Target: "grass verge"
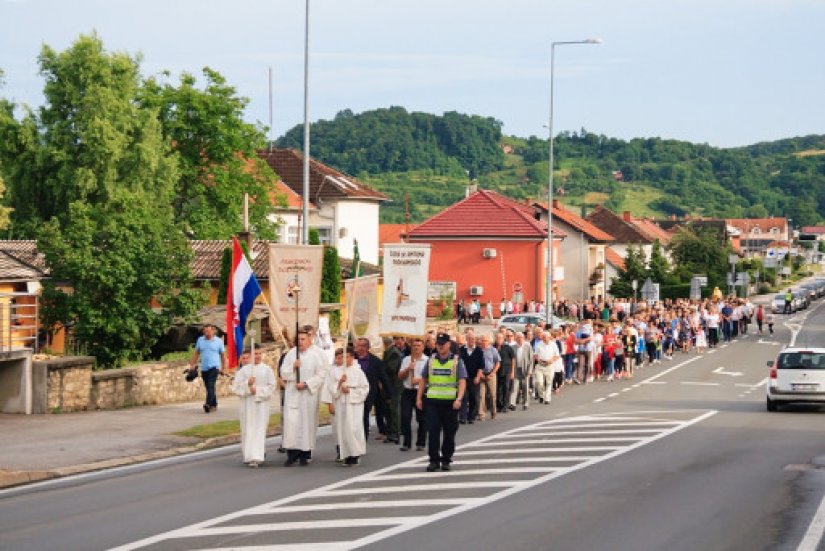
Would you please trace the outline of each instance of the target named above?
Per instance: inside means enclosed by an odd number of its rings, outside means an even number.
[[[184,430],[173,433],[174,435],[202,439],[206,439],[240,434],[240,424],[239,420],[226,420],[208,424],[197,425]],[[272,435],[280,434],[280,413],[275,413],[270,416],[267,434]],[[319,425],[324,425],[329,424],[330,418],[326,405],[322,404],[319,410]]]

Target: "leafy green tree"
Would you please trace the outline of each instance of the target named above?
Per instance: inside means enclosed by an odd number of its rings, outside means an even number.
[[[189,316],[203,300],[200,292],[192,288],[189,267],[191,252],[184,235],[174,223],[171,205],[178,173],[176,158],[163,138],[155,110],[140,108],[137,101],[139,84],[138,61],[124,53],[106,53],[101,40],[94,36],[81,36],[68,50],[59,53],[44,45],[39,59],[41,73],[45,78],[45,104],[37,114],[29,113],[21,123],[4,126],[20,156],[15,158],[10,180],[16,207],[32,218],[14,220],[35,233],[50,270],[51,280],[44,285],[43,321],[48,325],[59,323],[72,329],[77,339],[105,366],[118,365],[123,359],[143,357],[176,316]],[[70,292],[57,287],[56,281],[70,285]]]
[[[339,303],[341,300],[341,278],[340,265],[338,253],[336,248],[332,246],[324,246],[324,252],[320,299],[321,303]],[[341,319],[341,313],[338,309],[330,313],[330,329],[332,333],[337,333],[340,331]]]
[[[640,289],[647,275],[645,254],[640,245],[637,249],[630,244],[626,250],[626,255],[624,259],[624,268],[619,270],[618,277],[614,278],[609,289],[610,294],[616,297],[632,297],[634,293],[632,285],[633,281],[637,281],[637,289]]]
[[[175,219],[181,223],[191,237],[199,239],[225,239],[241,229],[242,204],[244,192],[250,195],[249,211],[250,223],[257,237],[269,240],[277,236],[277,226],[268,217],[272,214],[275,176],[269,166],[257,156],[257,150],[265,145],[265,135],[261,129],[243,121],[243,112],[249,100],[237,96],[235,88],[227,84],[225,78],[212,69],[204,68],[202,72],[204,83],[203,88],[199,88],[195,76],[183,72],[177,85],[154,78],[147,79],[140,92],[140,104],[145,108],[157,110],[164,136],[178,156],[180,175],[176,182],[173,204]]]
[[[675,272],[680,282],[688,282],[693,274],[708,274],[708,286],[712,288],[718,286],[723,289],[726,285],[726,276],[728,269],[728,258],[732,251],[729,244],[715,232],[711,230],[690,225],[681,227],[674,236],[669,247],[675,267]]]
[[[653,244],[651,250],[650,258],[648,262],[647,275],[653,282],[657,282],[663,284],[670,282],[670,268],[669,263],[663,252],[661,244],[657,238]]]

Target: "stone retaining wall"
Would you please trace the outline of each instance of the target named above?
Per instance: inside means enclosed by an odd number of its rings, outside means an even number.
[[[201,378],[191,382],[185,381],[184,372],[188,363],[184,361],[145,363],[119,369],[93,371],[94,357],[65,357],[34,362],[36,367],[47,370],[47,412],[68,412],[95,409],[112,409],[140,405],[152,405],[200,400],[205,398],[205,389]],[[276,367],[283,349],[273,346],[263,348],[263,362]],[[219,397],[231,395],[232,376],[223,376],[218,379],[216,390]]]

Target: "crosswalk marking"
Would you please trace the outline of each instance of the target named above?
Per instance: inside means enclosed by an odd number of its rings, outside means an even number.
[[[683,411],[675,410],[588,415],[544,421],[464,444],[457,449],[453,470],[426,473],[423,468],[428,459],[420,457],[272,502],[229,514],[122,546],[121,550],[164,548],[189,549],[224,549],[230,541],[234,548],[270,550],[354,549],[437,520],[473,509],[643,446],[707,419],[717,411]],[[312,520],[304,520],[301,515],[312,514]],[[343,510],[350,511],[341,519]]]

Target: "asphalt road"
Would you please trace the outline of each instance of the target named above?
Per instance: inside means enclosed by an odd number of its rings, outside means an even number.
[[[825,471],[811,466],[816,460],[825,465],[825,407],[801,406],[768,413],[765,409],[766,362],[794,337],[797,344],[825,343],[825,306],[819,304],[791,319],[778,315],[776,337],[750,335],[704,356],[686,355],[638,371],[634,380],[567,388],[551,402],[460,429],[454,471],[426,474],[424,452],[400,452],[396,446],[371,441],[363,465],[353,470],[336,466],[330,436],[322,436],[312,466],[281,468],[276,440],[271,443],[269,464],[254,471],[243,466],[235,447],[0,492],[0,549],[60,550],[242,548],[344,549],[359,546],[375,549],[531,549],[578,550],[825,549],[811,540],[812,522],[825,494]]]

